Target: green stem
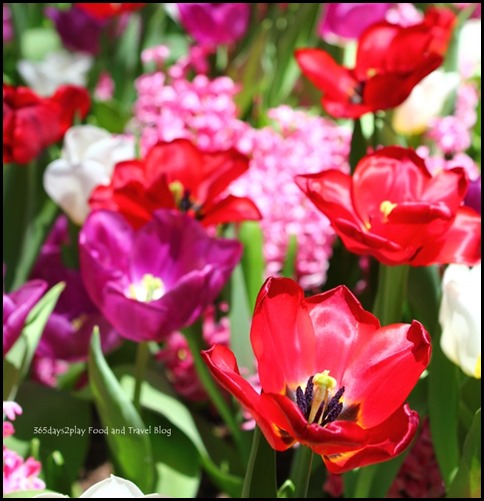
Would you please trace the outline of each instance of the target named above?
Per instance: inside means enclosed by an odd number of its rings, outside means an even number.
[[[248,454],[246,445],[242,437],[241,430],[232,413],[201,356],[201,352],[202,348],[201,341],[202,340],[200,323],[199,322],[190,328],[185,330],[185,337],[189,346],[190,351],[192,355],[197,374],[202,385],[209,396],[211,401],[214,405],[229,429],[240,451],[246,461]]]
[[[363,468],[358,472],[353,498],[368,498],[370,491],[373,479],[377,470],[377,467],[368,466]]]
[[[137,348],[135,366],[135,385],[133,399],[133,403],[139,414],[141,407],[140,401],[142,384],[144,380],[146,369],[150,354],[149,346],[149,342],[140,342]]]
[[[380,263],[378,283],[378,288],[373,310],[374,315],[378,317],[382,325],[386,325],[402,321],[402,317],[404,301],[407,293],[407,285],[409,269],[408,265],[394,266],[388,266]]]
[[[306,498],[307,495],[312,468],[312,461],[314,453],[310,448],[300,445],[295,452],[290,473],[290,479],[293,483],[295,487],[293,498]]]
[[[250,494],[255,463],[256,461],[259,444],[261,436],[261,432],[258,426],[256,426],[254,432],[252,446],[246,470],[246,472],[242,489],[241,498],[249,498]]]

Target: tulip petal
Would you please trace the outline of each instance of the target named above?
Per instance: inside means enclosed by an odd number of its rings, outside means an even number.
[[[285,434],[281,434],[281,430],[271,422],[261,410],[261,396],[254,389],[240,374],[234,354],[228,348],[218,345],[214,345],[210,350],[202,351],[202,356],[216,380],[226,389],[239,400],[242,405],[249,411],[254,418],[264,434],[269,443],[274,449],[282,451],[287,449],[294,444],[295,439]]]
[[[403,452],[410,443],[415,435],[418,427],[419,419],[418,414],[406,405],[399,409],[387,419],[376,427],[368,430],[368,443],[359,450],[346,452],[342,454],[330,455],[323,455],[322,458],[329,472],[336,474],[343,473],[359,467],[388,460]]]
[[[380,327],[378,319],[363,308],[359,302],[345,286],[340,286],[328,291],[308,298],[303,302],[308,309],[314,331],[316,343],[314,347],[317,363],[315,367],[315,372],[321,372],[329,369],[329,374],[336,379],[338,388],[346,384],[344,378],[348,365],[352,365],[355,354],[359,347],[369,340]]]
[[[298,175],[295,179],[297,185],[309,198],[319,210],[320,210],[332,221],[339,219],[349,220],[356,224],[360,224],[352,210],[351,189],[352,177],[337,170],[330,169],[316,174]]]
[[[252,347],[258,362],[260,382],[264,392],[284,394],[288,385],[294,392],[298,386],[305,384],[307,380],[315,371],[315,340],[313,327],[310,320],[307,308],[304,304],[304,293],[301,287],[290,279],[270,277],[263,285],[256,302],[250,335]]]
[[[196,197],[201,201],[208,201],[220,195],[229,185],[233,181],[239,177],[247,171],[249,167],[249,158],[232,148],[229,150],[220,152],[202,153],[202,177],[203,181],[200,185],[196,193]]]
[[[360,410],[357,421],[363,428],[372,428],[385,420],[403,404],[429,362],[431,352],[430,337],[420,322],[413,321],[411,325],[405,324],[395,324],[384,327],[372,333],[367,331],[355,338],[347,356],[352,363],[348,363],[340,384],[346,388],[345,397],[348,402],[360,403]]]
[[[455,219],[452,225],[443,237],[427,243],[424,247],[419,250],[410,263],[415,266],[424,266],[435,263],[446,263],[465,264],[472,266],[478,263],[481,259],[481,218],[479,214],[472,209],[467,207],[461,207],[457,212]]]
[[[282,395],[262,393],[261,397],[261,406],[267,419],[296,439],[300,443],[309,447],[317,454],[337,454],[353,450],[358,450],[367,440],[367,432],[354,422],[338,420],[323,427],[314,423],[310,425],[295,404],[287,397]]]
[[[318,49],[299,49],[295,51],[295,56],[298,63],[304,74],[319,90],[323,92],[326,99],[349,102],[350,98],[355,94],[358,83],[349,70],[340,65],[325,51]]]
[[[230,195],[216,203],[210,204],[203,206],[201,223],[205,226],[217,224],[233,222],[252,221],[260,220],[262,216],[259,210],[252,200],[246,197],[238,197],[233,195]]]

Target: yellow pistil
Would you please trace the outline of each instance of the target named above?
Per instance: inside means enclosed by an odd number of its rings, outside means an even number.
[[[171,183],[170,182],[169,188],[172,193],[175,200],[176,205],[178,206],[182,199],[185,191],[184,187],[180,181],[175,181]]]
[[[334,390],[336,386],[336,379],[330,376],[329,375],[329,369],[322,372],[315,374],[313,378],[313,397],[311,405],[311,408],[308,420],[309,424],[313,422],[320,407],[323,402],[329,402],[329,397],[330,391]]]
[[[383,222],[387,222],[388,221],[388,217],[394,209],[398,204],[390,202],[389,200],[386,200],[380,203],[380,212],[384,215]]]
[[[165,288],[163,282],[160,278],[156,277],[151,274],[145,274],[139,283],[135,284],[130,284],[129,289],[129,297],[142,302],[150,302],[161,298],[165,292]]]

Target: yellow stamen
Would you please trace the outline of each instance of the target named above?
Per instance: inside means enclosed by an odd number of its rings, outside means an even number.
[[[386,200],[380,203],[380,210],[384,217],[382,222],[386,222],[388,221],[388,217],[394,209],[398,204],[390,202],[389,200]]]
[[[165,288],[163,282],[160,278],[156,277],[151,274],[145,274],[139,283],[135,284],[130,284],[128,288],[128,297],[144,302],[150,302],[161,298],[165,292]]]
[[[171,183],[170,182],[169,188],[173,195],[175,200],[176,205],[178,206],[183,196],[185,190],[183,186],[180,181],[175,181]]]
[[[310,412],[308,420],[309,423],[313,422],[316,415],[320,407],[323,402],[328,402],[329,392],[336,387],[336,379],[330,376],[329,375],[329,370],[326,370],[321,373],[315,374],[313,378],[313,398]]]

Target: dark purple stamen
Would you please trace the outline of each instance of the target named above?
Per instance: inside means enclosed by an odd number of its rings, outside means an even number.
[[[182,198],[179,203],[179,207],[182,212],[187,212],[192,206],[193,205],[190,199],[190,192],[189,190],[185,190]]]
[[[308,418],[310,412],[313,394],[313,375],[307,380],[306,388],[304,392],[300,386],[296,388],[296,403],[298,407],[306,418]]]
[[[298,386],[296,392],[296,401],[297,405],[303,414],[306,415],[307,411],[307,406],[305,397],[303,392],[300,386]]]
[[[307,412],[306,419],[309,415],[312,401],[313,397],[313,376],[311,376],[308,380],[307,382],[304,396],[305,396]]]
[[[321,423],[323,426],[328,423],[333,422],[338,417],[342,410],[343,405],[340,400],[346,388],[343,385],[336,393],[330,401],[325,410],[323,416]]]

